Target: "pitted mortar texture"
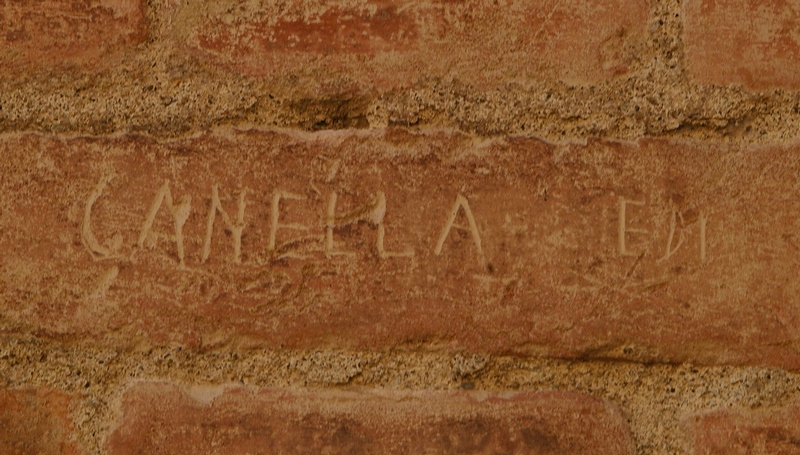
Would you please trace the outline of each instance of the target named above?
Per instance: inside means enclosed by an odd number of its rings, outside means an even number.
[[[450,128],[479,136],[510,135],[541,138],[551,142],[583,141],[595,137],[632,140],[645,136],[751,144],[795,142],[800,125],[800,92],[785,89],[749,90],[739,86],[703,86],[692,83],[687,73],[681,0],[648,0],[646,49],[625,74],[590,85],[569,85],[554,79],[511,83],[492,89],[479,88],[456,78],[421,78],[399,88],[353,92],[351,80],[337,76],[317,81],[328,89],[320,94],[307,75],[267,79],[237,74],[175,49],[167,33],[176,3],[172,0],[147,0],[148,36],[125,61],[96,73],[74,70],[63,72],[42,71],[20,76],[0,75],[0,133],[34,132],[66,136],[98,136],[138,133],[166,141],[221,127],[293,128],[308,131],[396,126],[417,130]],[[642,362],[600,359],[550,360],[533,357],[493,356],[478,352],[455,352],[428,343],[385,352],[339,351],[322,346],[311,351],[255,350],[231,344],[194,351],[178,346],[140,344],[121,349],[106,349],[79,339],[46,340],[7,333],[0,338],[0,383],[5,387],[46,386],[76,394],[81,400],[70,409],[83,447],[90,453],[100,454],[117,415],[122,392],[137,380],[170,380],[186,388],[232,384],[249,386],[324,389],[368,388],[398,390],[577,390],[618,404],[629,422],[639,454],[685,454],[690,448],[679,422],[686,414],[712,409],[769,407],[800,400],[800,374],[775,368],[654,364],[640,347],[624,346],[626,357]]]
[[[650,0],[646,49],[624,75],[590,85],[570,85],[555,79],[508,83],[494,89],[481,89],[455,78],[424,77],[394,89],[355,91],[345,76],[304,75],[261,78],[238,75],[203,61],[194,55],[177,51],[166,34],[174,4],[166,0],[153,0],[148,3],[149,39],[140,45],[135,57],[96,74],[75,70],[63,72],[42,71],[21,77],[0,76],[0,131],[38,131],[51,133],[100,135],[134,131],[165,138],[190,135],[199,130],[222,126],[290,127],[310,130],[352,128],[377,128],[393,124],[410,128],[450,127],[482,135],[524,135],[557,142],[601,136],[628,140],[647,135],[749,143],[783,142],[792,138],[800,125],[800,93],[781,89],[749,91],[741,87],[702,86],[691,83],[686,73],[682,36],[681,1]],[[317,86],[325,86],[325,93],[319,93]]]
[[[535,391],[554,390],[577,391],[608,400],[620,406],[631,427],[638,454],[684,454],[689,446],[680,427],[680,420],[690,413],[711,409],[767,407],[800,400],[800,374],[770,368],[647,364],[603,360],[575,361],[500,356],[490,357],[474,353],[433,351],[422,349],[385,352],[295,351],[244,350],[232,345],[195,353],[178,346],[139,346],[123,351],[106,350],[78,342],[62,343],[7,337],[0,338],[0,364],[3,382],[10,388],[24,385],[47,386],[79,395],[83,402],[71,410],[84,447],[90,448],[92,453],[100,453],[104,440],[114,423],[122,393],[133,383],[145,380],[172,381],[187,389],[212,386],[282,387],[319,389],[453,390],[462,389],[493,391]],[[472,372],[465,378],[465,362]]]

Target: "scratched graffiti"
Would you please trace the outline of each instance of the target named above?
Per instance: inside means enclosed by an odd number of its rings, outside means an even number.
[[[140,138],[59,141],[27,135],[0,143],[16,173],[0,184],[5,195],[0,206],[3,278],[0,290],[4,320],[13,328],[34,322],[55,333],[114,333],[200,345],[237,341],[272,347],[304,347],[323,340],[344,348],[438,342],[493,351],[517,350],[573,355],[589,351],[617,357],[629,352],[661,358],[686,348],[738,338],[737,324],[746,317],[775,349],[787,338],[800,286],[793,277],[800,254],[798,204],[782,186],[798,172],[787,148],[743,155],[726,148],[698,151],[688,146],[657,142],[623,145],[599,141],[560,147],[533,140],[498,140],[476,145],[470,136],[413,134],[406,132],[293,136],[282,133],[235,132],[162,143]],[[760,351],[742,348],[733,354],[748,359]],[[691,322],[713,316],[714,325]],[[657,347],[630,351],[629,345]]]

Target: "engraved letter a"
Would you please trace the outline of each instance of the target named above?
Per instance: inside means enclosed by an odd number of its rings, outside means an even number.
[[[165,181],[164,185],[159,190],[148,212],[140,233],[137,244],[140,248],[144,247],[145,242],[150,234],[156,216],[162,205],[166,205],[172,217],[175,233],[174,238],[176,242],[179,264],[182,268],[185,264],[185,255],[184,248],[183,227],[187,220],[190,214],[191,200],[191,196],[185,195],[176,202],[173,200],[168,181]]]
[[[482,247],[480,236],[475,219],[471,211],[467,198],[460,194],[456,198],[455,203],[452,208],[444,227],[441,233],[434,251],[437,256],[441,254],[444,244],[450,232],[453,228],[470,232],[473,241],[476,247],[478,255],[478,259],[481,266],[485,266],[486,262]],[[455,225],[455,221],[458,214],[462,208],[468,221],[468,226]]]

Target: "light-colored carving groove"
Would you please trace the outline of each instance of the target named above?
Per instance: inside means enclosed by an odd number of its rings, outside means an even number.
[[[296,242],[296,239],[285,242],[280,248],[276,248],[277,234],[278,229],[288,229],[304,231],[308,231],[311,229],[307,226],[295,223],[283,224],[279,223],[280,215],[280,203],[282,199],[291,200],[305,200],[306,197],[285,191],[278,190],[274,193],[271,206],[271,222],[268,243],[268,250],[273,253],[277,249],[281,249],[287,245]],[[289,257],[302,259],[306,257],[292,253],[285,253],[278,256],[279,259]]]
[[[672,246],[676,229],[677,219],[679,216],[681,220],[681,224],[683,224],[683,215],[673,210],[672,215],[670,219],[670,231],[668,237],[665,253],[658,261],[665,261],[669,259],[680,247],[684,241],[684,231],[682,228],[679,234],[679,239],[677,244],[673,249]]]
[[[482,246],[481,239],[474,216],[470,208],[467,198],[460,194],[458,194],[455,202],[451,210],[447,220],[442,230],[434,250],[435,255],[440,255],[442,251],[445,242],[450,232],[453,228],[470,232],[473,242],[476,247],[478,255],[478,259],[481,266],[486,266],[486,261]],[[468,221],[468,226],[463,226],[454,223],[460,210],[463,210]]]
[[[674,248],[672,246],[677,228],[677,222],[679,217],[682,226],[684,222],[683,215],[676,211],[672,211],[672,215],[670,221],[670,230],[664,256],[657,260],[657,262],[662,262],[667,260],[674,255],[683,244],[685,239],[685,232],[688,226],[680,229],[678,241]],[[701,214],[699,219],[700,231],[700,256],[701,262],[705,262],[707,254],[706,247],[706,241],[707,217],[705,214]]]
[[[627,228],[627,205],[645,206],[645,201],[638,201],[628,200],[623,197],[619,197],[619,204],[618,239],[618,245],[620,256],[638,256],[638,254],[627,250],[626,239],[627,233],[644,234],[649,231],[642,229]]]
[[[191,196],[187,195],[182,196],[176,204],[173,202],[168,179],[159,190],[149,210],[139,236],[137,244],[140,248],[144,247],[144,244],[151,231],[154,220],[162,205],[166,202],[167,207],[172,216],[173,220],[179,263],[181,267],[185,267],[185,255],[184,246],[183,227],[189,216],[191,209]]]
[[[91,226],[91,217],[93,206],[102,193],[105,187],[112,177],[106,176],[100,180],[88,198],[86,203],[83,220],[81,226],[81,239],[84,246],[89,252],[92,258],[96,260],[112,259],[118,257],[117,252],[121,246],[122,242],[122,237],[118,234],[113,237],[111,243],[110,248],[101,245],[93,233]]]
[[[558,8],[560,6],[561,0],[555,0],[552,7],[549,12],[533,35],[531,42],[536,43],[547,25],[550,23],[555,12]]]
[[[700,217],[700,253],[702,262],[706,262],[707,258],[707,224],[708,218],[706,214],[702,213]]]
[[[378,190],[376,197],[376,204],[374,214],[378,217],[377,230],[377,237],[376,246],[380,259],[386,259],[392,257],[413,257],[414,253],[413,251],[409,250],[402,252],[396,252],[386,251],[384,243],[385,242],[386,230],[384,220],[387,208],[387,200],[384,192]]]
[[[207,220],[206,234],[202,254],[201,262],[206,262],[210,256],[213,230],[216,214],[219,212],[227,229],[231,232],[234,252],[233,259],[233,263],[241,263],[241,241],[243,230],[245,226],[244,220],[245,206],[245,190],[241,190],[238,200],[236,221],[234,222],[223,208],[219,196],[219,190],[218,185],[212,185],[212,195],[211,204]]]
[[[364,221],[377,227],[376,249],[380,258],[385,259],[393,257],[413,257],[413,251],[397,252],[386,251],[385,246],[386,229],[384,222],[387,206],[385,192],[378,191],[373,199],[363,206],[344,215],[337,217],[335,211],[338,195],[335,191],[331,193],[326,214],[325,227],[326,231],[325,244],[325,252],[327,256],[354,256],[355,252],[340,251],[335,249],[333,234],[334,228],[350,225],[360,221]]]
[[[326,183],[332,183],[335,178],[339,170],[341,163],[341,159],[331,159],[331,165],[327,174],[324,181]]]
[[[97,281],[95,285],[94,290],[89,297],[91,299],[96,299],[105,297],[106,294],[116,279],[119,273],[119,267],[113,266],[105,272],[101,276]]]
[[[327,257],[336,256],[355,256],[355,253],[346,251],[336,250],[333,235],[333,231],[337,224],[335,213],[336,204],[338,199],[338,195],[334,190],[330,195],[326,213],[325,224],[326,233],[325,234],[325,253]]]

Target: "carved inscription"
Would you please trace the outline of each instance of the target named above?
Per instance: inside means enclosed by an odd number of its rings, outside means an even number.
[[[440,255],[448,236],[453,228],[460,230],[469,232],[476,248],[478,260],[481,265],[485,265],[486,261],[481,244],[481,239],[474,216],[470,208],[467,198],[459,194],[449,214],[446,222],[437,242],[434,252],[436,255]],[[468,222],[467,226],[455,224],[458,215],[462,210]]]
[[[357,252],[338,249],[334,236],[335,230],[363,222],[376,230],[375,239],[375,252],[380,259],[400,257],[413,257],[415,253],[413,249],[402,251],[388,251],[385,246],[386,236],[385,218],[387,210],[387,200],[385,192],[377,191],[372,199],[362,206],[344,214],[337,214],[336,209],[339,194],[332,192],[329,196],[323,226],[324,234],[317,236],[313,235],[289,239],[278,245],[277,238],[279,230],[299,231],[308,234],[314,231],[313,224],[293,223],[284,223],[280,221],[282,201],[306,201],[307,197],[286,191],[278,190],[273,193],[269,212],[270,216],[269,232],[266,249],[277,259],[291,258],[304,260],[309,257],[291,252],[291,245],[304,240],[323,240],[322,251],[326,257],[355,257]],[[200,262],[204,263],[209,259],[212,249],[212,238],[217,213],[222,218],[225,230],[230,233],[232,248],[232,262],[240,265],[242,254],[242,237],[245,226],[246,192],[242,189],[237,200],[236,218],[232,218],[222,206],[219,194],[219,185],[213,184],[211,192],[211,201],[208,212]],[[137,243],[140,248],[144,247],[148,237],[156,235],[151,232],[154,219],[164,203],[172,216],[175,232],[174,239],[177,249],[178,265],[185,266],[185,253],[183,228],[191,212],[191,196],[186,195],[177,203],[173,202],[168,182],[158,190],[154,200],[147,213]],[[487,265],[478,224],[467,197],[458,193],[432,250],[435,256],[442,256],[445,245],[453,230],[467,233],[474,247],[478,264],[483,267]],[[687,225],[680,211],[671,211],[664,253],[656,262],[666,261],[676,253],[687,240],[690,231],[696,224],[699,240],[699,257],[703,263],[707,258],[707,216],[703,214],[693,223]],[[119,233],[111,239],[108,246],[100,245],[91,228],[92,209],[108,181],[104,178],[87,197],[81,229],[81,238],[85,248],[94,259],[111,259],[120,250],[122,239]],[[644,235],[649,233],[648,229],[630,227],[630,206],[642,207],[647,204],[643,201],[630,200],[620,197],[618,204],[618,250],[621,257],[636,257],[644,252],[630,251],[628,237],[632,235]],[[457,224],[458,215],[463,216],[468,224]]]
[[[112,238],[110,245],[104,246],[99,243],[92,230],[91,225],[91,215],[93,206],[102,193],[108,182],[108,178],[102,178],[89,196],[86,202],[84,214],[81,226],[81,237],[83,244],[89,252],[93,259],[107,259],[112,258],[122,245],[122,237],[118,234]]]
[[[219,186],[215,184],[212,188],[212,195],[211,204],[208,217],[205,240],[203,246],[202,263],[207,260],[211,252],[212,236],[216,214],[219,213],[223,219],[226,229],[232,234],[233,250],[233,263],[241,263],[241,242],[243,230],[245,226],[244,220],[245,206],[245,191],[241,190],[238,200],[236,220],[234,222],[223,208],[219,196]]]
[[[793,321],[800,320],[800,285],[795,278],[800,208],[784,184],[800,174],[800,164],[786,159],[795,149],[772,149],[744,154],[724,149],[703,150],[670,143],[613,144],[600,141],[558,147],[528,139],[494,140],[478,147],[471,137],[390,131],[292,137],[283,133],[231,132],[161,143],[140,138],[56,141],[27,135],[0,143],[16,173],[0,183],[5,198],[0,203],[0,246],[4,251],[0,287],[0,322],[16,331],[35,326],[54,334],[113,333],[120,339],[153,339],[199,346],[239,342],[254,346],[304,348],[326,344],[342,348],[367,349],[432,343],[495,352],[519,351],[557,355],[635,356],[661,361],[708,361],[716,345],[724,345],[726,359],[800,366],[800,356],[789,348],[800,335]],[[55,171],[30,163],[35,149]]]
[[[687,230],[691,227],[686,225],[685,221],[681,213],[673,210],[671,213],[669,233],[664,254],[658,261],[663,261],[667,260],[676,253],[679,248],[683,245],[687,235]],[[699,226],[699,240],[700,260],[706,262],[706,236],[707,218],[705,214],[701,214],[697,223]],[[678,240],[675,239],[676,233],[676,228],[678,231]],[[680,221],[680,228],[678,228],[678,221]]]
[[[658,262],[665,261],[674,255],[687,239],[688,232],[696,223],[699,228],[699,254],[701,261],[705,262],[707,253],[707,217],[703,212],[697,221],[688,226],[685,221],[682,212],[670,210],[669,223],[669,231],[663,256],[659,257]],[[628,214],[631,206],[637,206],[641,207],[646,205],[645,201],[630,200],[620,197],[618,208],[618,248],[620,256],[637,256],[642,253],[632,252],[628,247],[628,237],[635,234],[644,235],[649,233],[647,229],[630,227]]]
[[[639,228],[632,228],[628,226],[628,206],[641,206],[645,205],[645,201],[639,201],[627,200],[623,197],[620,197],[619,202],[619,223],[618,236],[619,254],[622,256],[635,256],[638,254],[628,250],[627,241],[628,234],[646,234],[647,230]]]
[[[372,199],[362,207],[344,214],[336,214],[337,192],[330,193],[324,224],[324,255],[330,258],[339,256],[354,257],[356,252],[336,249],[334,238],[335,229],[365,222],[376,229],[375,251],[380,259],[414,257],[414,251],[410,249],[403,251],[388,251],[385,246],[386,238],[385,218],[387,209],[387,199],[384,191],[377,191]],[[185,266],[184,226],[191,213],[191,196],[185,195],[175,204],[172,198],[168,181],[158,191],[147,213],[138,238],[137,247],[144,248],[148,239],[158,235],[152,232],[153,223],[161,207],[165,205],[171,215],[175,231],[174,239],[177,248],[178,262],[181,267]],[[211,192],[211,201],[207,219],[200,263],[205,263],[211,255],[214,227],[217,214],[221,216],[226,230],[231,234],[233,263],[240,264],[242,253],[242,237],[245,226],[246,193],[243,189],[239,194],[235,220],[222,207],[219,192],[219,185],[213,184]],[[314,231],[310,224],[280,223],[281,201],[305,201],[307,197],[282,190],[273,193],[270,209],[270,224],[267,249],[277,259],[289,258],[304,259],[308,257],[288,251],[291,245],[304,239],[296,238],[277,245],[278,229],[308,232]],[[107,179],[102,179],[86,200],[83,220],[81,226],[81,236],[84,247],[94,259],[111,259],[121,246],[122,238],[118,235],[113,238],[109,247],[101,246],[91,229],[93,206],[107,183]],[[480,263],[485,263],[481,242],[474,216],[465,197],[459,194],[435,249],[435,254],[439,255],[449,232],[453,228],[470,231],[476,246]],[[462,207],[469,222],[467,227],[454,224],[456,217]]]
[[[162,187],[159,189],[147,214],[139,235],[137,244],[141,248],[145,247],[145,242],[156,236],[151,230],[155,219],[163,204],[165,204],[174,224],[174,239],[177,249],[178,260],[181,267],[185,266],[185,256],[183,228],[189,216],[191,208],[191,196],[187,195],[182,196],[178,202],[174,204],[170,189],[169,181],[165,181]],[[211,221],[213,225],[213,218]]]
[[[276,248],[277,235],[278,229],[285,229],[307,232],[311,229],[306,225],[295,223],[291,223],[283,224],[279,222],[280,218],[281,200],[292,201],[290,200],[301,201],[307,199],[303,196],[286,191],[279,190],[274,193],[272,200],[270,216],[271,222],[268,243],[268,250],[272,253],[283,250],[292,244],[295,240],[290,240],[285,242],[278,248]],[[279,253],[278,258],[293,257],[302,259],[302,256],[295,256],[292,252]]]

